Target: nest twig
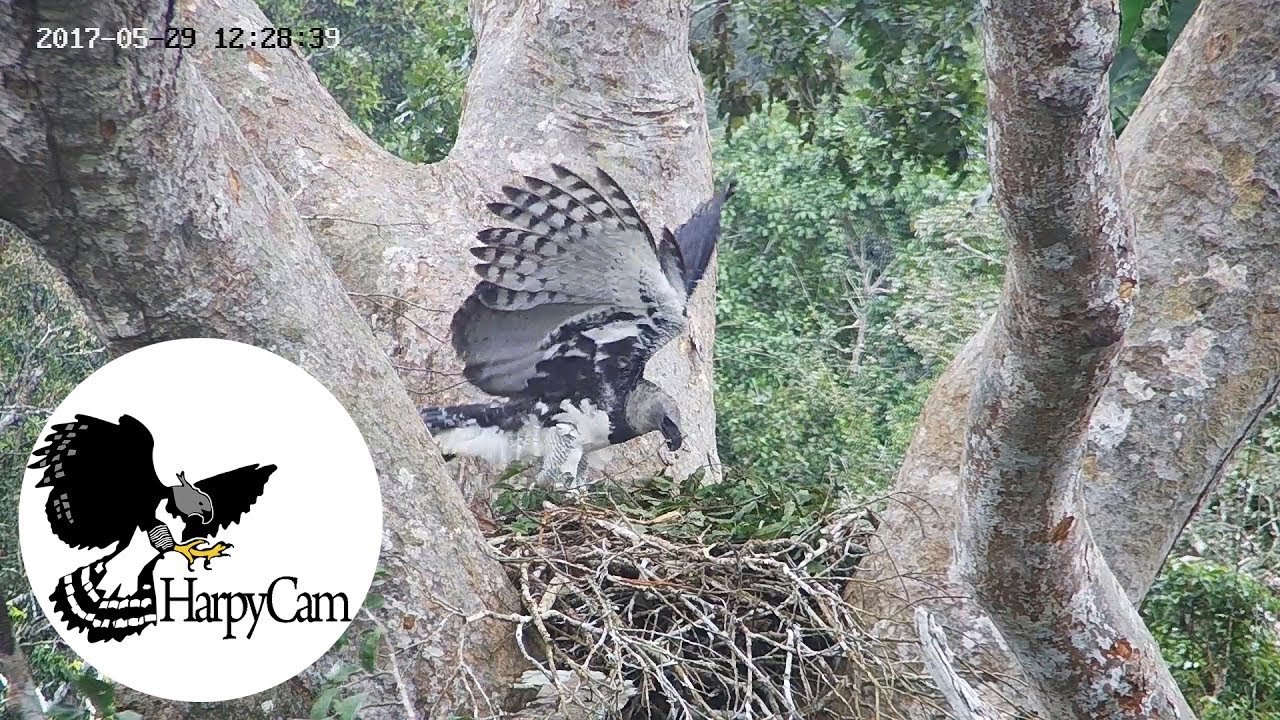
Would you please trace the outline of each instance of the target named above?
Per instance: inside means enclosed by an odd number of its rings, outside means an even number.
[[[627,516],[625,512],[588,505],[558,506],[547,504],[531,534],[506,534],[491,541],[522,593],[527,614],[523,629],[540,641],[539,671],[564,703],[578,694],[564,682],[569,677],[591,678],[597,712],[603,687],[610,716],[626,720],[657,718],[811,718],[827,712],[843,717],[895,717],[892,708],[867,706],[876,688],[920,684],[922,677],[896,660],[897,654],[865,630],[873,620],[843,598],[860,559],[866,555],[869,527],[861,511],[835,512],[788,538],[739,542],[705,542],[663,536],[659,528],[672,514],[652,520]]]

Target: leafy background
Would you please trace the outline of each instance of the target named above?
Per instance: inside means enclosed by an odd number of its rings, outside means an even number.
[[[697,531],[731,538],[775,536],[839,499],[872,497],[889,487],[930,387],[961,344],[994,309],[1002,274],[1003,241],[999,221],[986,203],[983,77],[974,6],[940,1],[711,0],[695,4],[691,50],[706,79],[717,172],[737,179],[739,191],[726,211],[719,263],[716,393],[719,441],[731,482],[710,490],[686,484],[647,489],[636,501],[655,511],[701,503]],[[1280,419],[1273,415],[1241,453],[1229,475],[1180,541],[1142,610],[1187,697],[1205,719],[1280,718],[1280,527]],[[263,8],[278,25],[339,27],[343,43],[308,56],[312,67],[360,128],[406,160],[429,162],[443,158],[453,142],[474,45],[461,0],[267,0]],[[12,230],[0,228],[0,498],[0,547],[15,547],[13,514],[22,465],[51,406],[105,358],[67,293]],[[1195,0],[1122,0],[1121,48],[1111,73],[1114,124],[1120,133],[1196,4]],[[47,696],[60,693],[69,717],[110,716],[110,686],[63,652],[54,636],[33,617],[16,556],[0,556],[0,587]],[[361,702],[335,690],[351,675],[371,668],[335,667],[312,716],[352,718]],[[498,510],[515,510],[538,499],[504,492]]]

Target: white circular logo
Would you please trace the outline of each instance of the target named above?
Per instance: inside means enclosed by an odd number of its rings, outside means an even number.
[[[381,506],[376,471],[361,433],[336,398],[305,371],[268,351],[226,340],[192,339],[159,343],[121,356],[88,377],[56,408],[33,451],[19,501],[20,549],[35,597],[62,637],[83,659],[113,680],[154,696],[183,701],[224,701],[263,691],[300,673],[336,642],[363,604],[376,568],[381,539]]]

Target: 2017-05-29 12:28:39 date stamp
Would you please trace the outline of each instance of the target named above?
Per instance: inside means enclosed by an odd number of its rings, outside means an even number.
[[[337,28],[323,27],[270,27],[246,28],[230,27],[199,31],[191,27],[166,27],[156,33],[144,27],[122,27],[118,28],[49,26],[36,28],[35,49],[92,49],[104,45],[112,45],[125,49],[163,48],[168,49],[189,49],[208,42],[215,49],[288,49],[294,47],[313,50],[336,47],[341,41],[341,33]]]

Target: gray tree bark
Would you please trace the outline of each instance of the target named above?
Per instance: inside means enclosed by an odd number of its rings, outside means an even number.
[[[1141,289],[1119,361],[1089,418],[1088,444],[1080,463],[1087,521],[1101,555],[1131,602],[1140,603],[1182,528],[1227,468],[1231,456],[1274,400],[1280,372],[1276,362],[1280,272],[1275,243],[1280,234],[1280,146],[1274,138],[1280,115],[1280,2],[1226,1],[1200,4],[1117,146],[1136,229],[1134,244]],[[867,608],[889,619],[882,628],[888,635],[912,636],[902,629],[916,603],[929,608],[952,633],[958,656],[981,673],[975,680],[987,698],[1008,708],[1037,711],[1037,703],[1028,697],[1025,676],[970,593],[950,575],[968,407],[993,330],[990,324],[967,344],[938,383],[925,408],[896,485],[896,500],[883,519],[880,535],[887,551],[862,566],[868,573],[886,579],[885,594],[861,598]],[[917,717],[933,717],[928,709],[901,698]]]
[[[465,249],[499,183],[557,160],[578,164],[596,156],[631,189],[650,223],[677,223],[711,188],[702,92],[686,52],[687,2],[659,2],[589,8],[508,1],[472,3],[480,43],[458,145],[446,162],[415,167],[388,155],[352,127],[297,55],[287,52],[210,50],[206,43],[188,54],[31,51],[26,45],[33,25],[157,25],[169,8],[158,3],[71,4],[0,4],[0,213],[30,233],[71,281],[113,351],[174,337],[215,334],[271,347],[311,371],[348,405],[373,449],[389,506],[383,562],[396,578],[382,612],[417,714],[435,717],[466,708],[469,689],[499,697],[520,666],[505,626],[493,621],[464,626],[459,615],[515,607],[501,573],[487,558],[462,496],[444,476],[413,412],[414,400],[446,400],[456,365],[443,339],[448,314],[467,289]],[[1131,600],[1143,596],[1180,528],[1275,394],[1277,271],[1272,247],[1280,225],[1280,144],[1273,142],[1280,106],[1280,3],[1224,0],[1201,6],[1119,145],[1125,183],[1137,224],[1137,260],[1143,285],[1128,343],[1092,415],[1083,468],[1088,521],[1103,556]],[[956,633],[958,655],[992,674],[977,685],[993,697],[1008,690],[988,678],[1019,674],[985,614],[948,578],[968,402],[990,330],[963,350],[930,399],[899,479],[903,501],[884,518],[883,535],[894,560],[868,569],[902,576],[897,596],[867,599],[868,605],[891,614],[922,600]],[[710,398],[711,288],[699,292],[692,339],[666,351],[650,376],[676,393],[686,382],[692,452],[657,458],[652,439],[622,448],[608,468],[683,472],[715,459]],[[221,707],[139,704],[146,718],[287,716],[305,714],[307,676],[272,692]],[[194,24],[208,38],[214,28],[264,23],[251,2],[225,0],[180,7],[171,24]],[[404,708],[393,704],[368,716],[404,717]],[[374,687],[378,700],[399,701],[393,687]],[[469,473],[461,486],[470,494],[484,484]],[[1084,520],[1065,529],[1081,543]],[[460,652],[473,674],[454,672]]]
[[[395,672],[370,678],[359,688],[372,692],[370,719],[495,713],[524,666],[509,624],[487,616],[515,611],[517,602],[505,576],[489,554],[465,499],[487,485],[482,471],[448,476],[415,411],[415,404],[456,400],[457,365],[446,341],[448,316],[472,284],[466,250],[500,184],[558,161],[579,168],[599,161],[627,187],[651,225],[681,222],[711,190],[709,150],[701,86],[687,51],[688,3],[677,0],[604,7],[479,1],[471,7],[479,43],[458,144],[447,161],[418,167],[389,156],[353,127],[297,54],[287,51],[210,49],[214,28],[267,26],[256,6],[243,0],[174,5],[151,0],[109,2],[0,2],[0,216],[19,226],[66,277],[113,354],[167,339],[195,336],[227,337],[274,350],[308,370],[342,401],[363,431],[378,468],[386,510],[383,554],[385,607],[372,615],[388,632],[379,665]],[[670,456],[650,437],[593,460],[599,473],[683,473],[716,461],[710,378],[714,280],[693,304],[693,334],[664,351],[649,374],[682,402],[687,450]],[[128,695],[125,703],[150,719],[305,717],[317,674],[335,659],[330,656],[297,680],[235,704],[187,705]],[[34,50],[35,27],[148,27],[154,37],[163,26],[194,26],[204,40],[194,51],[93,49]]]
[[[424,404],[470,400],[484,397],[461,380],[461,369],[447,341],[449,317],[474,284],[469,253],[477,229],[495,221],[483,204],[499,196],[498,188],[524,174],[545,174],[551,161],[582,168],[598,161],[627,189],[650,226],[679,225],[711,191],[710,149],[702,85],[688,51],[689,3],[679,0],[598,7],[573,4],[474,0],[469,11],[479,47],[469,77],[457,142],[444,162],[418,167],[387,154],[356,129],[296,54],[195,49],[201,71],[267,168],[287,192],[394,362],[412,396]],[[668,453],[655,435],[587,456],[588,477],[632,478],[661,472],[682,477],[703,466],[719,471],[711,396],[715,282],[712,277],[691,303],[691,331],[658,354],[647,375],[680,400],[687,445],[679,453]],[[266,21],[250,0],[196,4],[191,15],[198,28],[253,26]],[[479,495],[493,476],[483,465],[465,464],[454,475],[468,497]]]
[[[1132,315],[1138,280],[1132,252],[1133,225],[1122,189],[1110,114],[1108,74],[1114,55],[1120,15],[1116,3],[989,1],[984,8],[984,42],[990,113],[988,144],[995,203],[1010,241],[1003,295],[979,357],[967,411],[965,445],[961,460],[954,572],[1012,650],[1049,718],[1193,718],[1155,643],[1098,550],[1086,518],[1080,472],[1089,420],[1114,366]]]

